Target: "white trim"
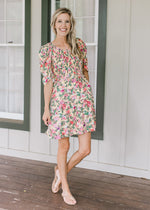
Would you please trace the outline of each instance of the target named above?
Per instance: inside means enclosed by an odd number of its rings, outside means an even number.
[[[86,43],[87,46],[97,46],[99,44],[95,42],[96,43],[92,42],[94,43]]]
[[[25,40],[25,0],[23,0],[22,7],[23,5],[23,9],[22,20],[23,22],[22,27],[22,41],[24,47],[25,42],[24,38]]]
[[[96,107],[96,103],[97,97],[96,99],[97,91],[97,69],[98,53],[98,34],[99,24],[98,26],[99,20],[98,22],[99,18],[99,1],[97,0],[95,2],[95,12],[96,10],[95,19],[95,33],[94,42],[96,42],[95,53],[95,63],[96,61],[95,70],[95,84],[94,91],[95,91],[94,93],[95,111],[95,113],[97,109]],[[97,160],[99,160],[99,156],[100,152],[99,141],[98,143],[97,156]]]
[[[6,46],[11,47],[24,47],[24,44],[18,44],[8,43],[6,44],[0,44],[0,47],[6,47],[4,46],[8,47]]]
[[[51,17],[52,19],[52,14],[53,14],[56,8],[55,7],[55,0],[52,0],[51,3]],[[53,41],[55,37],[55,35],[52,28],[50,25],[50,22],[49,24],[50,28],[51,27],[51,41]]]
[[[7,80],[8,78],[7,82],[8,80],[7,87],[7,103],[6,108],[8,113],[9,111],[9,77],[10,79],[9,74],[9,60],[10,48],[9,47],[5,47],[7,48],[7,54],[8,52],[7,56],[8,54],[7,60],[8,58],[7,67],[7,71],[8,75]],[[6,39],[7,41],[7,36]]]
[[[74,16],[75,18],[75,13],[76,15],[75,10],[75,0],[73,1],[74,9],[73,7]]]
[[[24,120],[24,114],[13,113],[5,112],[0,112],[0,118],[8,119],[19,120]]]
[[[89,19],[87,18],[91,19],[89,18],[94,18],[96,17],[92,15],[90,16],[75,16],[75,19]],[[96,2],[97,0],[94,1]]]
[[[124,27],[123,36],[122,34],[123,39],[124,51],[123,55],[124,59],[124,64],[122,70],[123,74],[122,78],[124,78],[122,81],[122,106],[121,127],[122,127],[120,135],[120,153],[119,155],[120,165],[123,165],[122,166],[126,164],[125,159],[126,161],[126,154],[127,132],[127,115],[128,109],[127,111],[128,103],[128,81],[128,77],[130,65],[130,50],[131,24],[131,2],[132,1],[128,0],[125,2],[124,9],[125,13],[124,14],[125,18],[124,19]]]
[[[0,22],[8,22],[6,21],[11,22],[9,21],[14,22],[22,22],[21,18],[19,21],[19,19],[17,20],[13,19],[15,20],[11,20],[7,19],[9,20],[5,19],[4,20],[0,20]]]
[[[7,38],[6,29],[6,23],[4,21],[4,43],[6,43],[6,36]],[[3,7],[4,11],[4,19],[6,19],[6,0],[4,0],[4,9]]]

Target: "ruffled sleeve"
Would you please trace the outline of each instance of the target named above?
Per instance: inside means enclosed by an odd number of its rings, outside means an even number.
[[[51,79],[52,79],[54,83],[54,77],[55,79],[52,67],[52,60],[51,58],[52,54],[52,50],[49,45],[50,44],[46,44],[42,46],[41,47],[39,51],[39,55],[38,53],[40,60],[40,71],[42,75],[43,76],[42,81],[44,85]]]
[[[78,38],[77,37],[77,42],[81,51],[83,52],[83,68],[87,70],[88,72],[88,65],[87,52],[87,47],[85,43],[82,39]]]

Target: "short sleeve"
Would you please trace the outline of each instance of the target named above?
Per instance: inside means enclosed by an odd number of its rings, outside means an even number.
[[[54,74],[52,68],[52,62],[51,58],[52,50],[48,44],[46,44],[42,46],[41,47],[39,51],[39,55],[38,53],[40,60],[40,71],[42,75],[43,76],[42,81],[44,85],[51,79],[52,79],[54,83]]]
[[[83,53],[83,68],[87,70],[88,72],[88,65],[87,52],[87,47],[85,43],[82,39],[78,38],[77,37],[77,41],[80,49]]]

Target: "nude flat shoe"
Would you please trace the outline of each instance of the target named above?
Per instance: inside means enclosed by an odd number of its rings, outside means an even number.
[[[76,199],[72,196],[70,196],[70,194],[66,192],[62,192],[61,194],[65,203],[69,205],[75,205],[77,203]]]
[[[54,170],[55,176],[53,181],[52,184],[52,191],[53,193],[57,193],[60,189],[61,185],[61,180],[60,176],[59,171],[56,167],[55,165]]]

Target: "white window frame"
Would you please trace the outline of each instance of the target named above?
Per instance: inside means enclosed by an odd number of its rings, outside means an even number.
[[[0,47],[6,47],[7,51],[8,58],[8,62],[6,63],[9,63],[9,48],[12,47],[25,47],[24,41],[25,35],[24,36],[25,28],[25,0],[22,0],[23,4],[22,5],[23,14],[22,12],[22,44],[6,43],[7,35],[6,22],[11,20],[7,20],[6,16],[7,14],[6,15],[7,4],[7,0],[4,0],[4,20],[0,20],[0,22],[4,22],[4,44],[0,43]],[[0,118],[6,119],[17,120],[22,120],[23,122],[24,118],[24,113],[20,114],[20,113],[1,112],[0,113]],[[9,75],[9,68],[7,64],[7,71]],[[9,97],[9,93],[7,90],[7,98]],[[11,21],[15,21],[17,20],[13,20]],[[24,100],[23,103],[24,105]],[[9,86],[9,83],[8,84]],[[9,88],[8,89],[9,91]]]

